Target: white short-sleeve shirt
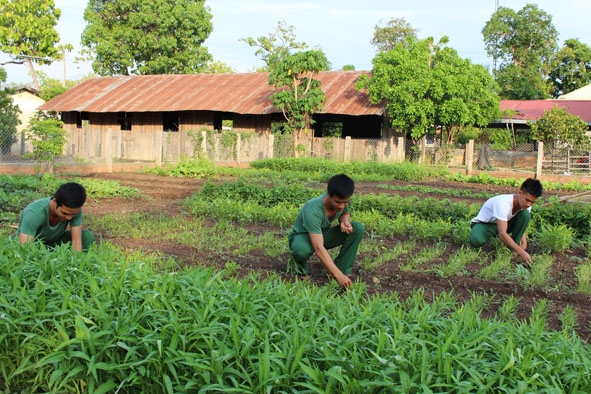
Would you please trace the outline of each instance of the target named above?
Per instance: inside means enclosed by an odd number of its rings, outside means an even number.
[[[477,216],[470,221],[473,223],[496,223],[498,219],[507,222],[515,216],[512,212],[513,206],[514,194],[505,194],[503,195],[499,195],[492,197],[485,202],[481,208]],[[526,208],[531,211],[531,207]]]

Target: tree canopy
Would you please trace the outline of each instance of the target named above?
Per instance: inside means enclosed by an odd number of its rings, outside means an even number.
[[[563,46],[558,52],[552,62],[553,66],[549,76],[549,83],[551,86],[551,94],[553,98],[574,91],[591,83],[591,47],[583,43],[576,39],[567,39]]]
[[[497,117],[499,109],[498,97],[494,92],[494,84],[486,69],[482,66],[472,64],[469,60],[460,58],[455,50],[445,46],[448,37],[444,37],[437,43],[430,37],[419,41],[410,40],[406,46],[398,45],[389,51],[379,53],[373,60],[372,76],[362,76],[356,87],[367,90],[371,101],[376,104],[385,101],[386,105],[386,113],[393,127],[403,132],[407,132],[415,142],[422,137],[430,130],[441,128],[445,133],[446,142],[451,142],[459,130],[466,126],[484,126]]]
[[[591,146],[591,139],[587,133],[588,127],[585,121],[576,115],[570,114],[565,107],[556,105],[553,109],[544,112],[543,116],[536,121],[530,122],[531,130],[531,135],[533,139],[549,145],[551,149],[560,148],[568,148],[589,149]]]
[[[283,59],[295,51],[300,51],[309,48],[305,42],[297,42],[293,26],[289,25],[284,21],[279,21],[275,31],[266,36],[262,36],[258,38],[249,37],[240,39],[251,47],[257,48],[255,55],[260,57],[266,64],[258,71],[273,71]]]
[[[329,69],[329,63],[322,51],[316,50],[309,50],[285,56],[274,68],[269,75],[269,83],[281,90],[272,96],[273,103],[277,108],[281,109],[287,122],[288,130],[295,132],[294,139],[296,144],[301,133],[309,130],[312,123],[312,115],[323,108],[325,96],[321,88],[320,81],[314,78],[318,73]]]
[[[92,65],[94,71],[99,75],[164,74],[189,74],[199,72],[213,59],[206,48],[202,45],[213,29],[210,10],[205,5],[205,0],[174,1],[160,0],[147,1],[129,0],[90,0],[84,14],[84,18],[88,23],[82,34],[82,44],[95,56]]]
[[[62,11],[55,7],[53,0],[34,0],[22,1],[0,0],[0,47],[3,52],[12,56],[12,60],[7,63],[20,64],[27,64],[33,80],[34,86],[37,90],[39,86],[33,64],[50,64],[60,57],[60,50],[57,45],[60,40],[56,27]]]
[[[536,99],[544,99],[549,97],[549,88],[546,82],[552,67],[551,61],[557,50],[557,31],[553,25],[551,16],[533,4],[527,4],[524,8],[517,12],[509,8],[501,7],[495,12],[482,30],[486,51],[493,59],[495,63],[494,75],[499,85],[501,97],[507,99],[527,100]]]
[[[387,22],[385,26],[376,25],[374,29],[374,33],[371,44],[377,48],[378,52],[382,52],[391,50],[398,44],[406,45],[409,40],[416,40],[418,31],[411,26],[404,18],[392,18]]]

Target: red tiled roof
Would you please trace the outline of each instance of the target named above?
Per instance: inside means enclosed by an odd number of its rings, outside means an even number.
[[[101,113],[118,112],[159,112],[199,110],[230,112],[241,114],[266,114],[279,112],[272,104],[270,97],[277,90],[268,84],[268,73],[228,73],[223,74],[157,75],[98,77],[87,80],[41,106],[39,110],[66,112],[72,111]],[[355,84],[361,74],[367,71],[332,71],[321,73],[317,76],[326,95],[326,102],[322,113],[350,115],[381,115],[384,111],[383,105],[374,105],[370,103],[367,94],[356,90]]]
[[[502,111],[509,109],[516,111],[516,113],[513,119],[520,120],[535,120],[541,118],[546,110],[547,112],[556,106],[565,107],[569,113],[573,114],[578,116],[586,122],[591,123],[591,100],[569,100],[561,99],[559,100],[529,100],[525,101],[519,100],[501,100],[500,105]]]

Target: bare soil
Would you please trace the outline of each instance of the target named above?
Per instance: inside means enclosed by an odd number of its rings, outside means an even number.
[[[353,275],[355,280],[365,282],[368,293],[397,292],[402,300],[416,289],[422,288],[427,301],[443,292],[451,292],[459,302],[467,301],[472,295],[484,293],[495,296],[493,304],[483,312],[483,316],[492,316],[507,297],[513,296],[519,300],[517,318],[527,319],[530,315],[532,308],[542,300],[547,299],[548,315],[548,328],[558,330],[562,328],[560,314],[569,306],[576,311],[578,318],[576,330],[581,337],[587,341],[591,338],[591,296],[577,293],[575,270],[579,263],[574,256],[584,259],[588,256],[581,250],[572,250],[563,255],[556,255],[556,261],[549,276],[558,285],[535,289],[526,289],[518,282],[508,282],[488,281],[472,276],[469,268],[467,274],[444,278],[428,272],[407,272],[400,270],[398,261],[390,261],[384,264],[376,271],[363,271],[357,265]],[[89,201],[84,208],[85,215],[91,215],[98,218],[107,213],[119,212],[124,215],[140,212],[164,213],[183,218],[182,200],[199,191],[203,184],[203,180],[165,177],[139,173],[99,173],[88,176],[92,178],[117,181],[122,185],[139,189],[143,197],[131,199],[110,198]],[[126,248],[171,255],[182,265],[193,265],[200,261],[208,261],[222,267],[229,258],[224,255],[214,256],[208,251],[204,257],[200,250],[160,239],[145,240],[121,238],[114,234],[101,234],[94,230],[97,236]],[[254,270],[262,276],[272,273],[277,274],[288,280],[294,279],[286,272],[286,266],[259,253],[255,253],[239,260],[239,275],[245,275]],[[440,180],[428,180],[411,184],[450,189],[472,190],[474,194],[485,192],[493,194],[514,193],[514,189],[498,186],[449,182]],[[421,194],[386,190],[375,186],[387,183],[357,182],[356,193],[387,193],[393,195],[419,195]],[[313,257],[310,263],[310,280],[320,286],[326,284],[329,280],[320,262]],[[271,232],[284,233],[284,230],[260,225],[246,226],[250,232],[257,233]],[[482,197],[445,197],[451,200],[480,204],[485,201]],[[544,197],[569,195],[573,193],[561,192],[546,192]],[[383,241],[385,247],[393,247],[402,240],[387,240]],[[407,182],[391,181],[391,185],[403,185]],[[434,245],[426,243],[423,247],[428,249]],[[288,256],[281,260],[287,262]],[[557,288],[570,290],[552,290]],[[453,250],[445,252],[451,254]]]

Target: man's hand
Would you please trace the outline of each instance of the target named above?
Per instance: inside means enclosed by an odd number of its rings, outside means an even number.
[[[341,273],[340,273],[336,276],[331,274],[332,277],[337,280],[337,281],[341,287],[345,288],[349,288],[352,284],[352,280],[348,276]]]
[[[350,234],[353,230],[353,228],[350,222],[348,221],[344,221],[340,223],[341,232],[342,231],[343,233]]]

